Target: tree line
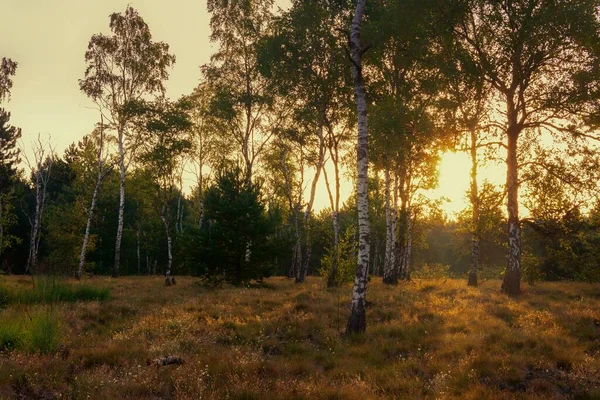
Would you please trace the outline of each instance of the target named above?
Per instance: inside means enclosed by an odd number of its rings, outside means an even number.
[[[16,273],[59,272],[80,278],[86,274],[161,273],[170,285],[174,274],[196,274],[210,281],[239,284],[281,273],[302,284],[308,274],[322,274],[328,287],[354,281],[349,333],[364,331],[368,275],[379,275],[387,285],[436,269],[463,277],[474,287],[484,274],[503,276],[502,292],[519,295],[521,278],[598,280],[598,154],[596,147],[600,98],[600,26],[598,1],[534,0],[502,1],[467,0],[295,1],[283,11],[270,0],[208,1],[211,36],[217,50],[200,70],[200,83],[179,99],[168,99],[164,85],[176,60],[168,45],[153,38],[149,27],[133,6],[109,16],[110,35],[93,34],[84,53],[86,65],[78,85],[98,108],[96,128],[60,155],[39,135],[29,159],[18,147],[21,130],[10,125],[10,113],[0,110],[0,256],[4,270]],[[440,202],[423,194],[438,184],[440,154],[450,150],[467,152],[471,160],[469,206],[452,222],[442,215]],[[479,178],[479,168],[486,163],[506,165],[507,181],[501,188]],[[0,101],[8,100],[18,63],[3,57],[0,78]],[[314,210],[318,181],[324,180],[330,207],[316,215]],[[340,185],[348,178],[355,184],[353,194],[343,203]],[[196,177],[189,194],[185,178]]]

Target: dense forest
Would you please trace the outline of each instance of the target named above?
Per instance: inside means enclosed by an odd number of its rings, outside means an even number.
[[[168,286],[178,274],[198,276],[212,284],[245,284],[278,274],[302,283],[307,275],[320,275],[330,287],[354,281],[353,312],[363,313],[363,321],[348,322],[349,331],[364,330],[364,297],[368,276],[381,276],[389,285],[415,277],[456,277],[475,287],[481,279],[502,278],[504,293],[518,295],[522,278],[531,284],[541,280],[600,281],[600,205],[598,198],[600,99],[600,2],[555,0],[486,1],[478,0],[295,1],[282,10],[271,0],[209,0],[211,39],[216,50],[208,63],[199,67],[199,84],[178,100],[165,97],[165,83],[177,59],[167,44],[158,40],[133,6],[109,16],[110,35],[94,34],[82,51],[87,67],[78,78],[80,90],[97,105],[98,124],[59,155],[41,134],[32,145],[26,144],[4,108],[0,112],[0,265],[5,274],[61,274],[80,278],[93,275],[163,275]],[[466,152],[471,158],[469,205],[453,220],[444,215],[441,201],[423,195],[438,184],[440,155],[449,151]],[[0,100],[9,102],[13,76],[18,73],[18,61],[3,57],[0,72]],[[492,164],[507,171],[506,185],[497,186],[478,177],[479,167]],[[325,181],[331,207],[318,212],[313,208],[319,180]],[[349,199],[342,199],[340,186],[348,180],[355,189]],[[184,184],[184,175],[195,176],[191,188]]]

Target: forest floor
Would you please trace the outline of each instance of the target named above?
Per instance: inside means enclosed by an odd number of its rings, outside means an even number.
[[[196,278],[178,277],[176,286],[166,288],[161,277],[125,277],[116,279],[92,278],[86,283],[111,289],[108,300],[38,305],[8,304],[0,312],[0,323],[35,313],[52,313],[59,321],[59,347],[46,355],[19,347],[0,352],[0,398],[141,399],[418,399],[422,398],[503,399],[563,398],[600,399],[600,309],[600,285],[572,283],[541,283],[535,286],[524,285],[524,295],[513,300],[499,293],[500,281],[487,281],[478,288],[468,288],[462,280],[419,280],[388,287],[375,277],[368,286],[367,333],[349,338],[342,335],[348,315],[351,287],[326,291],[322,279],[312,278],[300,286],[284,278],[270,278],[263,287],[206,289],[200,286]],[[31,286],[33,280],[22,277],[3,277],[0,282],[16,288]],[[184,364],[159,366],[152,361],[168,356],[182,357]]]

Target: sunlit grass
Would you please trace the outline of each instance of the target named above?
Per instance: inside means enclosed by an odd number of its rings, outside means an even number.
[[[0,358],[0,398],[20,393],[34,397],[47,392],[61,393],[70,398],[202,398],[215,399],[316,398],[365,399],[388,398],[524,398],[600,398],[600,330],[593,322],[600,312],[600,286],[570,283],[545,283],[526,288],[522,297],[516,300],[499,294],[499,281],[487,281],[479,288],[466,288],[466,282],[457,280],[417,280],[391,287],[374,278],[369,287],[368,329],[365,335],[348,338],[341,335],[345,327],[351,287],[328,290],[320,279],[311,278],[301,286],[283,278],[269,278],[267,287],[209,289],[198,286],[194,278],[180,278],[176,286],[165,288],[161,278],[96,279],[91,285],[111,290],[110,300],[59,304],[54,310],[62,328],[60,351],[35,355],[25,347],[4,350]],[[147,366],[145,361],[170,355],[183,357],[185,365],[161,367]],[[34,312],[41,306],[15,304],[0,313],[0,318],[18,314],[18,307]],[[9,284],[19,286],[15,278]]]

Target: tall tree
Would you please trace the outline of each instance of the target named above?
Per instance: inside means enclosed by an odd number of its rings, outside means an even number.
[[[491,141],[489,118],[491,113],[490,98],[491,87],[475,62],[458,48],[453,48],[449,53],[446,71],[448,82],[446,93],[451,113],[451,125],[457,132],[458,136],[457,149],[468,152],[471,162],[470,185],[468,197],[470,202],[471,218],[470,226],[471,236],[471,258],[468,279],[468,286],[477,286],[480,254],[480,245],[483,225],[480,220],[481,206],[478,179],[478,173],[481,162],[480,155],[481,149],[505,145],[499,141]]]
[[[10,117],[10,113],[0,107],[0,256],[4,248],[9,246],[8,236],[5,232],[15,219],[9,211],[8,204],[12,182],[15,177],[19,161],[19,150],[17,146],[17,142],[21,136],[21,129],[8,124]],[[0,66],[0,103],[10,96],[10,91],[13,85],[11,77],[16,73],[17,63],[8,58],[3,57]]]
[[[508,263],[502,287],[503,292],[512,295],[520,294],[521,262],[521,232],[518,197],[519,189],[519,139],[523,134],[536,135],[540,128],[555,132],[572,132],[573,110],[578,110],[576,77],[589,68],[589,60],[596,57],[594,46],[600,40],[597,13],[600,3],[596,0],[571,1],[565,0],[523,0],[491,2],[482,0],[466,0],[457,2],[463,9],[455,27],[455,32],[462,47],[475,61],[486,79],[504,103],[503,120],[500,125],[504,131],[507,142],[507,201],[509,246]]]
[[[369,31],[377,44],[373,50],[375,56],[370,58],[373,74],[372,95],[375,100],[371,115],[371,124],[373,135],[372,145],[379,155],[374,166],[384,171],[387,197],[386,204],[386,260],[383,277],[386,283],[396,283],[399,274],[407,279],[410,266],[412,239],[412,223],[416,214],[410,209],[416,192],[435,183],[435,171],[427,167],[436,160],[434,156],[440,146],[443,130],[437,128],[435,119],[436,103],[444,86],[441,71],[442,60],[439,53],[435,11],[439,4],[436,0],[418,1],[414,0],[406,1],[391,0],[375,4],[370,15]]]
[[[366,328],[366,301],[367,275],[369,270],[370,250],[370,233],[368,191],[368,133],[368,119],[366,91],[363,75],[363,55],[366,50],[361,44],[361,27],[366,7],[366,0],[358,0],[352,21],[350,35],[350,53],[358,122],[357,169],[357,200],[359,237],[358,260],[352,295],[351,313],[347,323],[346,334],[365,332]]]
[[[174,281],[172,275],[173,258],[172,217],[171,209],[175,193],[178,168],[183,162],[182,158],[189,150],[191,146],[187,132],[192,125],[187,111],[191,105],[185,101],[174,103],[167,100],[160,100],[154,103],[145,103],[136,105],[136,109],[131,111],[141,117],[136,120],[142,129],[140,133],[142,137],[142,152],[140,156],[140,160],[151,174],[157,185],[156,201],[160,217],[164,227],[167,239],[167,265],[165,271],[165,285],[171,285]]]
[[[296,282],[303,282],[311,259],[311,244],[310,225],[318,181],[323,173],[328,149],[334,154],[332,158],[339,173],[339,153],[340,141],[343,136],[337,135],[335,129],[346,116],[344,111],[349,93],[346,83],[345,55],[343,51],[343,36],[340,32],[348,12],[345,2],[316,2],[294,1],[291,7],[273,23],[273,35],[263,42],[260,51],[261,71],[269,80],[270,85],[279,96],[293,99],[295,110],[293,117],[306,137],[305,142],[310,145],[305,147],[311,154],[306,159],[314,172],[304,212],[303,224],[304,234],[304,251],[302,257],[301,268],[296,271]],[[334,246],[339,240],[339,232],[335,235]],[[338,214],[334,213],[334,227]],[[299,238],[296,248],[301,248]]]
[[[12,78],[15,74],[18,64],[9,58],[3,57],[0,66],[0,102],[3,102],[5,99],[10,97],[10,92],[13,85]]]
[[[136,145],[131,146],[132,138],[129,134],[130,118],[123,108],[130,102],[137,101],[158,93],[164,93],[164,82],[168,77],[168,69],[175,61],[175,57],[169,53],[169,47],[166,43],[153,41],[149,27],[135,9],[128,5],[124,14],[114,13],[110,15],[110,28],[113,34],[109,36],[98,34],[92,36],[85,57],[87,65],[84,78],[79,81],[80,89],[87,95],[94,100],[106,120],[116,132],[118,141],[120,178],[118,221],[115,248],[115,257],[112,275],[117,277],[119,273],[125,202],[125,176]]]
[[[219,50],[211,56],[211,62],[201,67],[204,80],[215,93],[212,103],[212,112],[215,117],[219,118],[226,128],[224,134],[235,141],[245,169],[246,181],[251,183],[256,165],[274,134],[274,130],[281,122],[280,114],[289,111],[283,108],[275,107],[274,99],[268,88],[268,83],[260,73],[258,66],[257,53],[258,46],[263,36],[267,34],[272,15],[273,0],[208,0],[208,10],[211,14],[210,26],[212,31],[210,38],[212,42],[218,42]]]
[[[29,218],[31,228],[29,254],[25,273],[29,273],[38,266],[38,261],[39,249],[42,231],[42,225],[44,212],[47,199],[48,186],[51,178],[52,167],[56,157],[54,151],[49,142],[44,144],[39,134],[37,140],[33,145],[33,159],[31,160],[25,155],[25,160],[28,165],[31,172],[31,178],[35,193],[35,206],[33,216]]]
[[[202,81],[188,97],[191,108],[189,112],[192,126],[189,132],[189,139],[192,145],[190,152],[190,161],[193,166],[197,185],[195,194],[198,203],[197,218],[197,227],[201,230],[204,219],[204,191],[213,170],[217,169],[230,158],[233,151],[233,144],[219,133],[228,128],[223,124],[221,119],[211,113],[211,106],[215,96],[214,87]]]
[[[17,176],[17,167],[20,160],[19,156],[20,151],[17,146],[17,142],[21,136],[21,129],[13,126],[9,125],[10,113],[0,107],[0,256],[4,249],[10,246],[9,238],[7,231],[14,221],[14,216],[10,211],[9,207],[14,181]]]
[[[95,168],[91,168],[96,174],[93,192],[91,198],[89,208],[85,209],[87,221],[79,258],[78,267],[76,274],[77,279],[81,279],[85,263],[92,222],[96,208],[102,184],[105,179],[112,170],[113,165],[109,161],[105,148],[106,144],[103,120],[101,117],[101,122],[94,135],[86,137],[80,147],[84,147],[82,153],[91,150],[92,154],[95,152]]]

